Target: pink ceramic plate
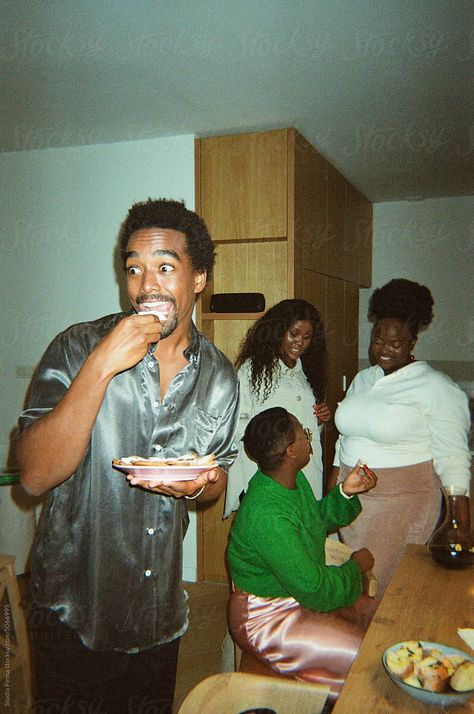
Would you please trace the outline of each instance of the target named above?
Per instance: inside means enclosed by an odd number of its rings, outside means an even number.
[[[212,465],[192,466],[179,466],[157,467],[152,465],[148,466],[136,466],[132,464],[113,464],[113,467],[123,472],[131,475],[142,480],[175,481],[194,480],[202,473],[216,467],[216,464]]]

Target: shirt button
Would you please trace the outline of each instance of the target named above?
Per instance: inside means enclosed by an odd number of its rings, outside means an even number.
[[[156,400],[155,400],[152,405],[153,407],[157,407],[159,406],[159,402]]]
[[[147,534],[149,535],[153,535],[155,533],[155,529],[151,527],[149,528],[147,528]]]
[[[301,396],[297,396],[296,399],[297,401],[301,401]]]
[[[149,577],[152,575],[152,571],[150,569],[146,569],[144,572],[144,576],[148,578]]]
[[[154,452],[155,451],[161,451],[163,447],[161,445],[157,444],[153,445]]]

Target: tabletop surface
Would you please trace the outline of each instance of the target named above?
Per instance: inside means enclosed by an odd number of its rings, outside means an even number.
[[[386,648],[398,642],[409,640],[421,640],[441,643],[464,651],[472,656],[472,651],[457,633],[457,628],[474,627],[474,569],[456,570],[445,569],[433,562],[425,546],[419,545],[408,545],[400,563],[384,595],[337,701],[332,714],[383,714],[407,712],[425,714],[429,712],[444,711],[454,714],[474,711],[474,701],[446,709],[430,706],[409,696],[392,682],[383,668],[382,655]]]

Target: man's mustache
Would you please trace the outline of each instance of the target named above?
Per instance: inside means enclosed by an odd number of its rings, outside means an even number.
[[[136,303],[141,304],[150,301],[171,303],[174,307],[176,304],[176,300],[171,296],[163,295],[155,293],[150,293],[148,294],[143,294],[137,297]]]

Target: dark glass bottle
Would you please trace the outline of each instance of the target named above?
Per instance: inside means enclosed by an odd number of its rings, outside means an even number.
[[[443,567],[451,569],[463,569],[474,563],[474,539],[470,532],[469,505],[469,499],[466,491],[452,486],[447,486],[442,488],[443,495],[445,500],[446,514],[442,523],[433,533],[428,542],[428,548],[433,560]]]

